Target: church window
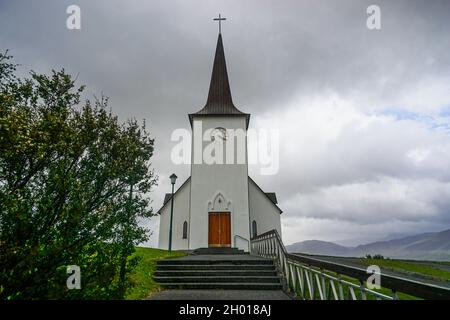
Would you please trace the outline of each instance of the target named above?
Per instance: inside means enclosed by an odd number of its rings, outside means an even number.
[[[255,220],[253,220],[252,225],[252,238],[253,238],[257,236],[257,224]]]
[[[187,229],[188,225],[186,220],[183,224],[183,239],[187,239]]]

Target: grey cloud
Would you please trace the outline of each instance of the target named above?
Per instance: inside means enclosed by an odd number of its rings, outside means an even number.
[[[366,27],[366,7],[374,1],[312,1],[127,1],[76,1],[82,11],[82,31],[70,31],[65,28],[65,9],[72,1],[0,1],[0,42],[3,49],[10,48],[24,74],[29,68],[43,73],[52,68],[64,67],[88,87],[87,97],[101,92],[110,97],[110,105],[121,118],[146,118],[156,139],[156,153],[153,164],[161,180],[151,195],[157,208],[165,192],[169,190],[168,175],[175,171],[180,177],[180,182],[189,175],[189,166],[174,166],[170,160],[170,133],[177,128],[189,128],[187,114],[201,108],[205,104],[218,27],[210,20],[220,12],[229,19],[223,26],[224,42],[234,103],[244,111],[252,114],[251,126],[258,124],[258,119],[275,122],[287,115],[317,116],[316,120],[306,119],[279,125],[306,138],[298,140],[295,151],[288,144],[295,136],[282,141],[280,171],[277,176],[259,176],[257,169],[250,172],[265,190],[277,192],[284,212],[283,220],[317,216],[326,222],[335,214],[334,218],[343,221],[348,218],[332,210],[323,210],[316,204],[324,199],[320,191],[342,186],[342,195],[333,200],[350,215],[354,212],[354,223],[367,222],[370,208],[344,191],[355,183],[373,184],[386,176],[407,184],[412,180],[428,180],[431,184],[417,187],[423,194],[444,192],[449,178],[449,136],[424,128],[415,120],[373,124],[363,133],[357,130],[358,122],[372,115],[381,121],[380,111],[411,109],[425,115],[438,112],[450,104],[449,86],[444,82],[450,78],[450,26],[449,22],[450,3],[446,1],[376,1],[382,11],[382,31],[369,31]],[[333,141],[314,146],[329,129],[323,125],[330,118],[342,116],[339,108],[329,108],[327,114],[310,112],[302,114],[303,104],[296,107],[295,98],[323,95],[330,91],[356,107],[356,123],[341,125]],[[401,223],[396,226],[408,233],[423,228],[448,227],[448,203],[442,198],[429,196],[422,200],[437,212],[432,216],[439,223],[406,225]],[[378,199],[387,217],[401,211],[400,218],[421,216],[413,202],[398,203],[393,208],[387,195]],[[332,230],[343,238],[350,238],[351,228],[332,224],[324,232],[311,223],[315,238],[327,237]],[[430,153],[421,163],[415,163],[405,155],[415,150],[431,149]],[[384,232],[380,231],[367,236],[382,236]],[[298,202],[296,196],[299,192],[304,200]],[[297,230],[306,230],[304,225],[299,224]]]

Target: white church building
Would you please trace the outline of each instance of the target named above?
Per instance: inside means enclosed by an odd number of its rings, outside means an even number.
[[[282,211],[277,205],[276,194],[264,192],[248,174],[248,162],[246,133],[249,125],[250,115],[239,110],[233,104],[229,83],[221,34],[219,33],[213,66],[209,92],[206,104],[199,112],[188,114],[192,130],[192,147],[191,176],[175,191],[173,199],[172,241],[172,250],[190,250],[209,247],[235,247],[248,252],[250,248],[250,240],[255,236],[274,229],[281,235],[280,215]],[[235,144],[232,149],[226,148],[230,132],[244,132],[244,155],[239,161],[219,163],[209,163],[195,161],[194,157],[209,144],[216,144],[223,149],[223,158],[240,152]],[[171,209],[171,194],[166,194],[163,205],[157,212],[160,216],[159,239],[159,248],[168,249]],[[205,135],[210,137],[210,141],[204,141]]]

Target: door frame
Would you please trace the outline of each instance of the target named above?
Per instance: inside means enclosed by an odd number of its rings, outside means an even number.
[[[208,247],[214,248],[221,247],[232,247],[233,240],[232,236],[233,232],[233,227],[231,211],[209,211],[208,214],[208,234],[207,232],[208,239],[207,244],[208,242]],[[222,244],[214,245],[216,244],[211,245],[209,242],[210,226],[210,215],[214,215],[215,214],[226,214],[229,216],[229,220],[230,226],[229,225],[230,239],[230,244],[226,245],[220,245]]]

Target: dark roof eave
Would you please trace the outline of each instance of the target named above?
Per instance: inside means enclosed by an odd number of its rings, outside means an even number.
[[[276,193],[274,192],[265,192],[266,195],[271,199],[274,204],[278,204],[277,198],[276,197]]]
[[[193,118],[196,117],[211,117],[215,116],[222,117],[220,116],[237,117],[241,117],[245,116],[246,118],[246,129],[248,129],[250,118],[251,115],[246,113],[242,113],[238,114],[234,113],[208,114],[190,113],[192,114],[188,114],[189,120],[192,129],[193,123]]]

